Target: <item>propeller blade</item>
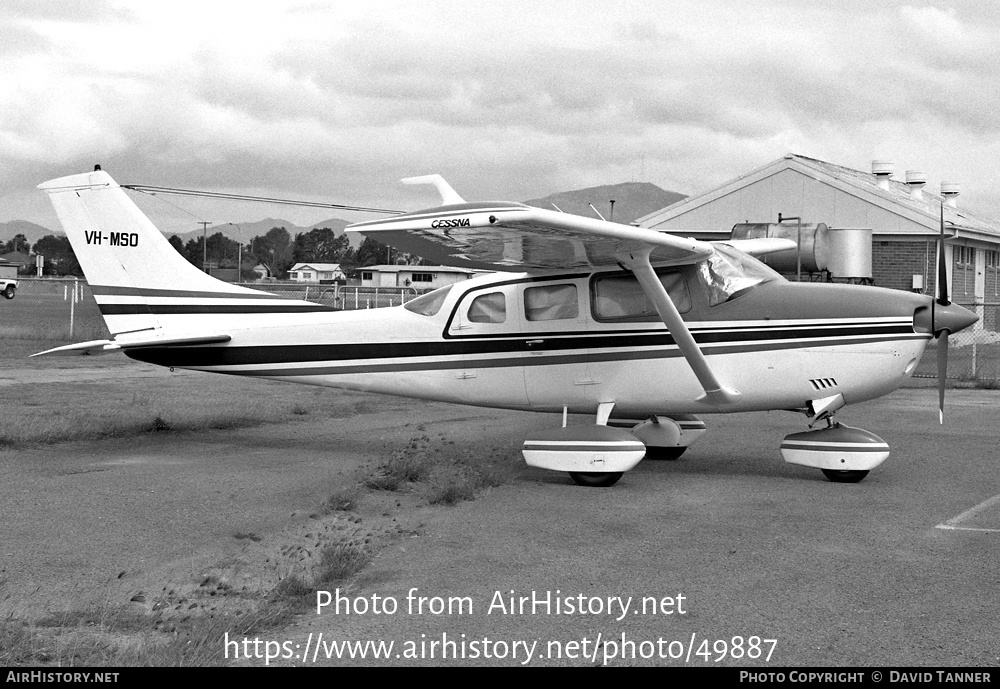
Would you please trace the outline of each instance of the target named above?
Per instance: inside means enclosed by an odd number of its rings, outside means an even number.
[[[941,334],[938,339],[937,350],[937,369],[939,400],[939,424],[943,425],[947,368],[949,336],[949,330],[942,330]]]
[[[939,403],[939,424],[943,425],[945,398],[949,336],[949,330],[943,328],[938,332],[936,320],[936,305],[945,306],[950,305],[947,281],[947,271],[945,245],[944,205],[943,201],[940,207],[940,234],[938,242],[937,263],[937,297],[932,302],[931,322],[932,334],[938,338],[937,353],[937,368]]]
[[[950,303],[948,292],[946,257],[944,244],[945,240],[944,211],[942,202],[941,206],[940,225],[940,236],[938,244],[938,275],[937,279],[938,293],[937,303],[946,306]]]

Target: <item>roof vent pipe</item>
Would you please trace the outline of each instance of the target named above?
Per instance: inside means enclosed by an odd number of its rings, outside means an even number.
[[[957,208],[957,197],[960,195],[961,189],[960,183],[941,181],[941,195],[944,199],[947,205],[953,208]]]
[[[894,171],[894,163],[887,161],[872,160],[872,173],[875,178],[877,186],[881,189],[888,191],[890,188],[890,180]]]
[[[914,200],[923,201],[923,195],[922,190],[927,181],[927,176],[924,172],[913,170],[906,170],[906,183],[910,191],[910,195]]]

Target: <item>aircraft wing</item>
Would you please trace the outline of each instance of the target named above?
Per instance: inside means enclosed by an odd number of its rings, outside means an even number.
[[[444,206],[383,219],[349,225],[346,230],[359,232],[402,250],[445,265],[491,270],[522,271],[587,269],[619,265],[633,272],[656,309],[705,392],[700,401],[718,408],[735,403],[741,396],[739,391],[725,385],[718,379],[655,273],[652,265],[679,265],[699,262],[713,253],[710,243],[680,238],[651,230],[537,208],[518,203],[466,203],[438,175],[403,180],[409,183],[433,183],[441,194]]]
[[[398,249],[444,265],[500,271],[533,271],[551,269],[582,269],[617,265],[620,255],[650,249],[650,261],[659,264],[681,264],[697,262],[707,257],[713,251],[708,243],[674,236],[651,230],[533,207],[518,203],[501,202],[497,203],[461,203],[350,225],[346,231],[359,232]]]

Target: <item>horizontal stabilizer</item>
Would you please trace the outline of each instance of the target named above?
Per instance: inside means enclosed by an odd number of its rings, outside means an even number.
[[[224,343],[231,340],[231,336],[224,334],[171,337],[152,337],[143,339],[125,340],[96,340],[62,346],[31,355],[31,357],[44,356],[69,356],[100,355],[132,349],[159,347],[203,345]]]

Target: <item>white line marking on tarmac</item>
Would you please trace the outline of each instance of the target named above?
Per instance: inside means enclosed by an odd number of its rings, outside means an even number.
[[[980,528],[959,526],[960,523],[974,516],[980,512],[1000,502],[1000,495],[997,495],[979,504],[942,524],[937,525],[935,528],[950,530],[962,530],[986,532],[1000,533],[1000,529]]]

